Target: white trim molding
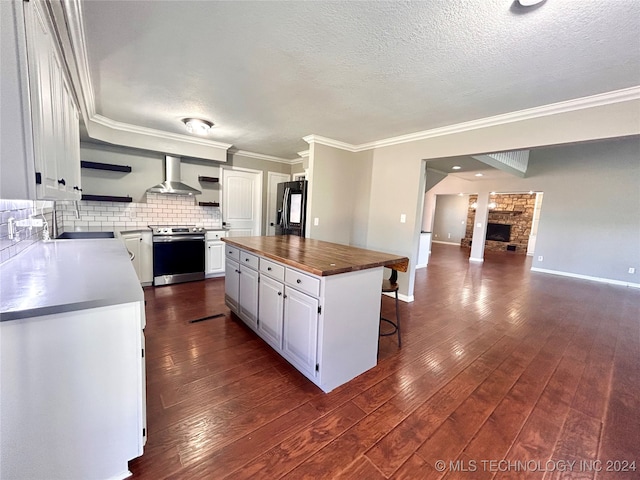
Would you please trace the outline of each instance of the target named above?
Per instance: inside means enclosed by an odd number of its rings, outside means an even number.
[[[640,283],[636,283],[604,278],[578,274],[573,273],[554,270],[538,268],[539,267],[532,267],[530,271],[535,272],[549,274],[580,279],[585,280],[598,282],[603,283],[634,288],[640,288]]]
[[[397,298],[401,301],[408,303],[414,302],[415,298],[413,295],[410,296],[399,293]],[[395,294],[390,292],[382,292],[382,294],[395,299]]]
[[[352,152],[357,152],[422,140],[511,123],[591,108],[624,102],[640,100],[640,85],[609,92],[531,108],[442,127],[389,138],[356,145],[312,134],[302,138],[309,144],[316,143]]]
[[[287,164],[292,165],[300,162],[300,159],[286,159],[279,157],[272,156],[259,153],[242,150],[238,150],[232,149],[228,153],[232,155],[237,155],[250,158]]]
[[[432,243],[442,244],[456,246],[460,247],[460,243],[458,242],[448,242],[432,240]]]

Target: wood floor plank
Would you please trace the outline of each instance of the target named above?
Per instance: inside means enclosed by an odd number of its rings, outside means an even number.
[[[224,278],[156,288],[145,288],[148,437],[143,456],[128,462],[134,479],[256,478],[369,479],[458,479],[467,480],[559,479],[636,480],[640,431],[640,290],[531,272],[531,257],[487,252],[483,265],[469,264],[469,250],[434,243],[428,268],[416,272],[414,302],[400,304],[403,326],[403,346],[399,349],[393,336],[380,339],[378,365],[326,395],[269,347],[224,306]],[[471,471],[460,468],[486,457],[493,460],[592,461],[636,460],[636,471]],[[393,316],[395,305],[391,298],[382,298],[382,313]],[[188,320],[222,312],[223,317],[191,324]],[[447,456],[444,470],[436,468],[437,455]]]
[[[307,479],[332,478],[351,466],[354,460],[358,458],[369,448],[378,441],[380,437],[397,425],[404,416],[402,412],[393,406],[385,404],[356,424],[289,473],[280,478],[295,479]]]
[[[397,470],[453,411],[482,383],[516,346],[515,342],[508,337],[504,337],[493,345],[467,368],[436,392],[433,396],[425,398],[423,403],[402,422],[368,451],[366,455],[378,469],[388,476]]]
[[[236,470],[224,463],[225,470],[230,473],[228,478],[239,479],[251,479],[259,477],[278,478],[292,470],[305,460],[364,417],[365,413],[351,402],[347,402],[329,414],[317,420],[297,434],[290,437],[270,449],[264,442],[253,445],[247,445],[248,442],[232,447],[240,449],[234,458],[243,458],[243,452],[252,452],[253,460]],[[261,455],[255,455],[260,452],[265,452]],[[256,438],[254,433],[251,438]]]

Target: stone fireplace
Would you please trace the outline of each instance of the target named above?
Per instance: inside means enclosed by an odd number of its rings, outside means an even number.
[[[533,220],[536,198],[536,194],[523,193],[521,194],[499,194],[491,195],[490,202],[496,203],[495,208],[489,209],[488,223],[497,225],[492,231],[501,231],[500,240],[485,240],[485,251],[509,251],[519,254],[526,254]],[[461,242],[461,247],[470,247],[472,238],[475,215],[473,205],[477,200],[477,195],[470,195],[465,236]],[[506,232],[510,229],[509,240],[505,241]],[[510,226],[506,228],[500,228],[500,225]]]

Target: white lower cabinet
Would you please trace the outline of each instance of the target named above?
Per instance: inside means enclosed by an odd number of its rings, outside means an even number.
[[[282,349],[284,304],[284,284],[264,275],[261,275],[259,286],[259,306],[258,317],[259,319],[258,330],[263,339],[277,349]]]
[[[4,387],[0,391],[2,434],[0,438],[0,477],[34,479],[121,479],[130,476],[128,461],[142,454],[146,436],[144,337],[144,305],[141,301],[0,322],[0,375]]]
[[[252,329],[257,330],[258,316],[258,272],[244,265],[240,265],[239,286],[239,313],[241,317]]]
[[[317,299],[289,287],[285,287],[282,355],[295,365],[305,374],[315,376],[317,371],[316,366],[319,303]]]
[[[239,311],[239,284],[240,272],[238,263],[227,256],[225,267],[225,302],[229,308],[237,314]]]
[[[224,244],[220,241],[206,241],[206,258],[205,265],[206,263],[205,274],[208,276],[224,273],[225,269],[224,254]]]
[[[146,285],[151,285],[153,281],[152,237],[152,232],[136,232],[122,233],[121,237],[129,253],[133,256],[132,263],[141,284]]]
[[[225,231],[206,231],[206,247],[205,270],[205,275],[208,277],[215,277],[224,275],[225,271],[225,246],[221,239],[227,236]]]

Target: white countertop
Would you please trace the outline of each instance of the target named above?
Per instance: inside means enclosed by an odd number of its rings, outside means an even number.
[[[124,244],[118,239],[76,239],[39,242],[0,266],[0,321],[4,321],[125,303],[140,301],[144,301],[144,294]]]

